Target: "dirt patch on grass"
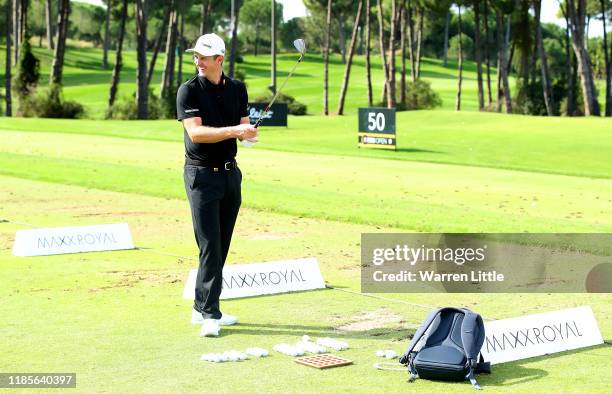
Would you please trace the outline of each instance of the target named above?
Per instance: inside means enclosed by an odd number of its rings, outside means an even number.
[[[185,281],[184,274],[164,271],[109,271],[102,274],[120,278],[119,280],[108,285],[89,289],[90,292],[97,292],[109,289],[118,288],[133,287],[139,284],[144,283],[151,285],[160,285],[177,283]]]
[[[353,316],[349,322],[336,327],[334,328],[339,331],[354,332],[369,331],[384,328],[402,326],[405,322],[401,316],[386,308],[381,308],[374,311],[366,312]]]

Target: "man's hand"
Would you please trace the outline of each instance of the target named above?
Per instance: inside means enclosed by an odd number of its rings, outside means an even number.
[[[236,126],[235,125],[236,137],[240,140],[248,140],[252,142],[257,142],[258,130],[250,124],[241,124]]]

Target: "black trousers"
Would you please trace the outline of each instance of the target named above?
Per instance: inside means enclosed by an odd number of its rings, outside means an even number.
[[[186,192],[191,209],[194,231],[197,244],[199,248],[199,265],[195,290],[194,309],[201,312],[204,318],[219,319],[222,315],[219,306],[219,299],[222,288],[222,271],[229,249],[232,235],[241,202],[241,188],[242,174],[237,166],[226,170],[221,166],[217,168],[185,165],[184,170],[184,179]]]

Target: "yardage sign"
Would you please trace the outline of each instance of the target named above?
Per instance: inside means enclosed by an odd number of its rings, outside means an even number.
[[[359,147],[368,147],[396,150],[396,123],[395,108],[385,108],[373,107],[371,108],[359,108],[359,126],[358,143]]]

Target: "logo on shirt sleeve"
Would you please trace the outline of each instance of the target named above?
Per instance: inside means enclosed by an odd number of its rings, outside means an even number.
[[[183,111],[186,113],[199,112],[199,109],[187,109]]]

